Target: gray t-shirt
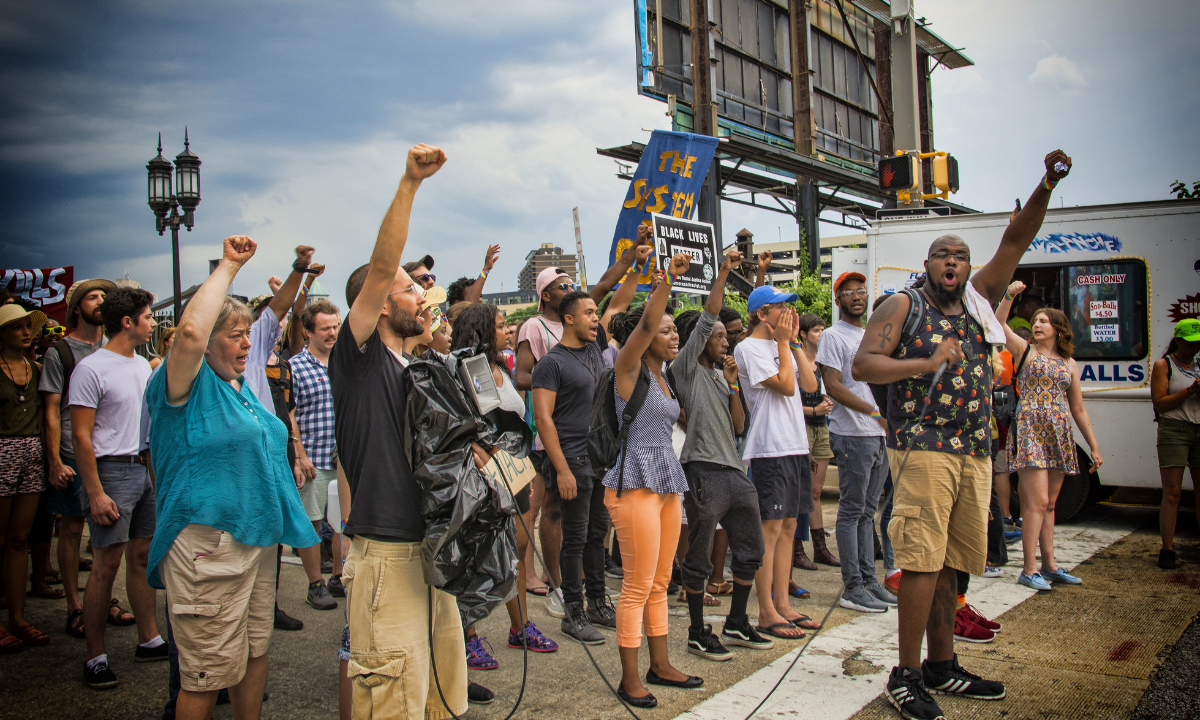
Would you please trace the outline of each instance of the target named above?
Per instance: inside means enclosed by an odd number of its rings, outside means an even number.
[[[60,455],[65,458],[73,458],[69,404],[67,395],[63,393],[65,382],[62,362],[57,350],[52,348],[45,354],[39,388],[42,393],[60,394],[60,422],[61,428]],[[67,337],[60,342],[65,342],[73,355],[76,367],[82,360],[106,344],[106,338],[102,335],[97,344],[86,343]]]
[[[865,332],[864,328],[855,327],[842,319],[821,333],[816,360],[817,364],[840,372],[843,385],[870,406],[876,405],[868,383],[855,380],[852,374],[852,364]],[[871,419],[870,415],[851,410],[834,400],[834,405],[829,417],[830,432],[842,436],[865,437],[883,437],[887,434],[876,420]]]
[[[148,361],[140,356],[127,357],[107,350],[102,350],[93,353],[78,364],[72,376],[69,388],[69,405],[95,408],[95,421],[92,436],[95,457],[135,455],[148,446],[148,425],[143,423],[144,392],[152,372]]]
[[[687,421],[687,435],[680,457],[680,462],[703,461],[728,466],[741,470],[746,467],[737,450],[733,422],[729,407],[730,388],[721,371],[716,368],[706,368],[699,363],[699,359],[719,317],[705,312],[701,314],[691,335],[670,367]]]

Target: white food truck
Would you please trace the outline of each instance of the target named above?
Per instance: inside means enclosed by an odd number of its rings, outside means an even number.
[[[1036,298],[1065,312],[1070,320],[1087,408],[1105,459],[1098,474],[1088,474],[1087,447],[1075,430],[1082,475],[1068,476],[1057,504],[1057,520],[1066,521],[1086,505],[1108,497],[1117,488],[1160,489],[1156,449],[1156,433],[1149,387],[1149,370],[1169,344],[1174,323],[1183,318],[1200,318],[1200,200],[1177,200],[1052,209],[1014,274]],[[833,249],[833,277],[851,269],[864,274],[873,298],[903,290],[920,276],[931,240],[948,232],[962,237],[970,246],[975,269],[992,257],[1009,222],[1009,212],[879,220],[867,231],[867,247]],[[1191,477],[1185,474],[1184,489],[1191,489]]]

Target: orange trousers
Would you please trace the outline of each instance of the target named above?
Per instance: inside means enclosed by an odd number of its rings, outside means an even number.
[[[665,636],[668,632],[668,604],[667,591],[679,537],[682,517],[680,497],[675,493],[660,494],[646,488],[624,490],[618,499],[615,489],[605,488],[605,503],[620,544],[624,574],[621,593],[616,606],[617,644],[623,648],[640,648],[644,625],[646,635],[652,637]]]

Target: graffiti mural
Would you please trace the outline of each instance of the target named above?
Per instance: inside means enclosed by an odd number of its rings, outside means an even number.
[[[1026,253],[1039,252],[1050,254],[1068,253],[1075,251],[1098,252],[1116,252],[1122,250],[1122,243],[1119,238],[1103,233],[1072,233],[1066,234],[1053,233],[1035,238]]]

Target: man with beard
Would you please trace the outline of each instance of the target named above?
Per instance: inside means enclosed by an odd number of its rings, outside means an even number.
[[[837,462],[840,494],[836,533],[845,590],[839,602],[841,607],[861,612],[885,612],[898,601],[876,578],[873,545],[873,519],[888,471],[884,425],[868,384],[852,376],[851,366],[864,334],[863,323],[868,293],[863,275],[856,272],[841,273],[833,287],[834,298],[840,312],[840,319],[821,334],[816,361],[821,370],[827,395],[836,402],[829,416],[830,445]]]
[[[420,547],[425,532],[420,489],[414,480],[404,443],[407,399],[403,339],[421,335],[424,329],[416,316],[423,303],[423,293],[399,264],[407,238],[413,199],[421,183],[439,170],[447,159],[439,148],[421,144],[409,150],[403,178],[382,223],[370,262],[354,271],[348,279],[345,294],[350,307],[330,355],[328,368],[334,407],[336,443],[352,496],[351,511],[343,532],[354,540],[342,574],[348,600],[353,716],[358,717],[410,717],[445,718],[447,714],[430,673],[431,650],[436,656],[441,688],[451,709],[457,716],[467,711],[467,673],[462,625],[454,596],[428,588],[423,579]],[[425,618],[432,617],[432,633]]]
[[[891,383],[888,406],[888,446],[895,491],[890,531],[897,565],[902,568],[899,597],[899,665],[893,669],[887,685],[887,697],[906,719],[931,720],[944,717],[928,691],[993,701],[1005,697],[1004,685],[967,672],[959,664],[953,648],[956,607],[956,570],[983,575],[986,559],[986,532],[990,478],[990,344],[1001,342],[1003,330],[989,307],[1000,301],[1018,263],[1041,226],[1053,187],[1070,172],[1071,159],[1058,149],[1045,157],[1046,175],[1005,231],[995,255],[971,278],[971,250],[959,236],[945,235],[934,240],[925,263],[927,281],[915,298],[898,293],[883,303],[871,316],[853,365],[854,377],[869,383]],[[922,315],[914,335],[901,339],[901,333],[914,302]],[[923,635],[928,641],[928,660],[920,662]]]

